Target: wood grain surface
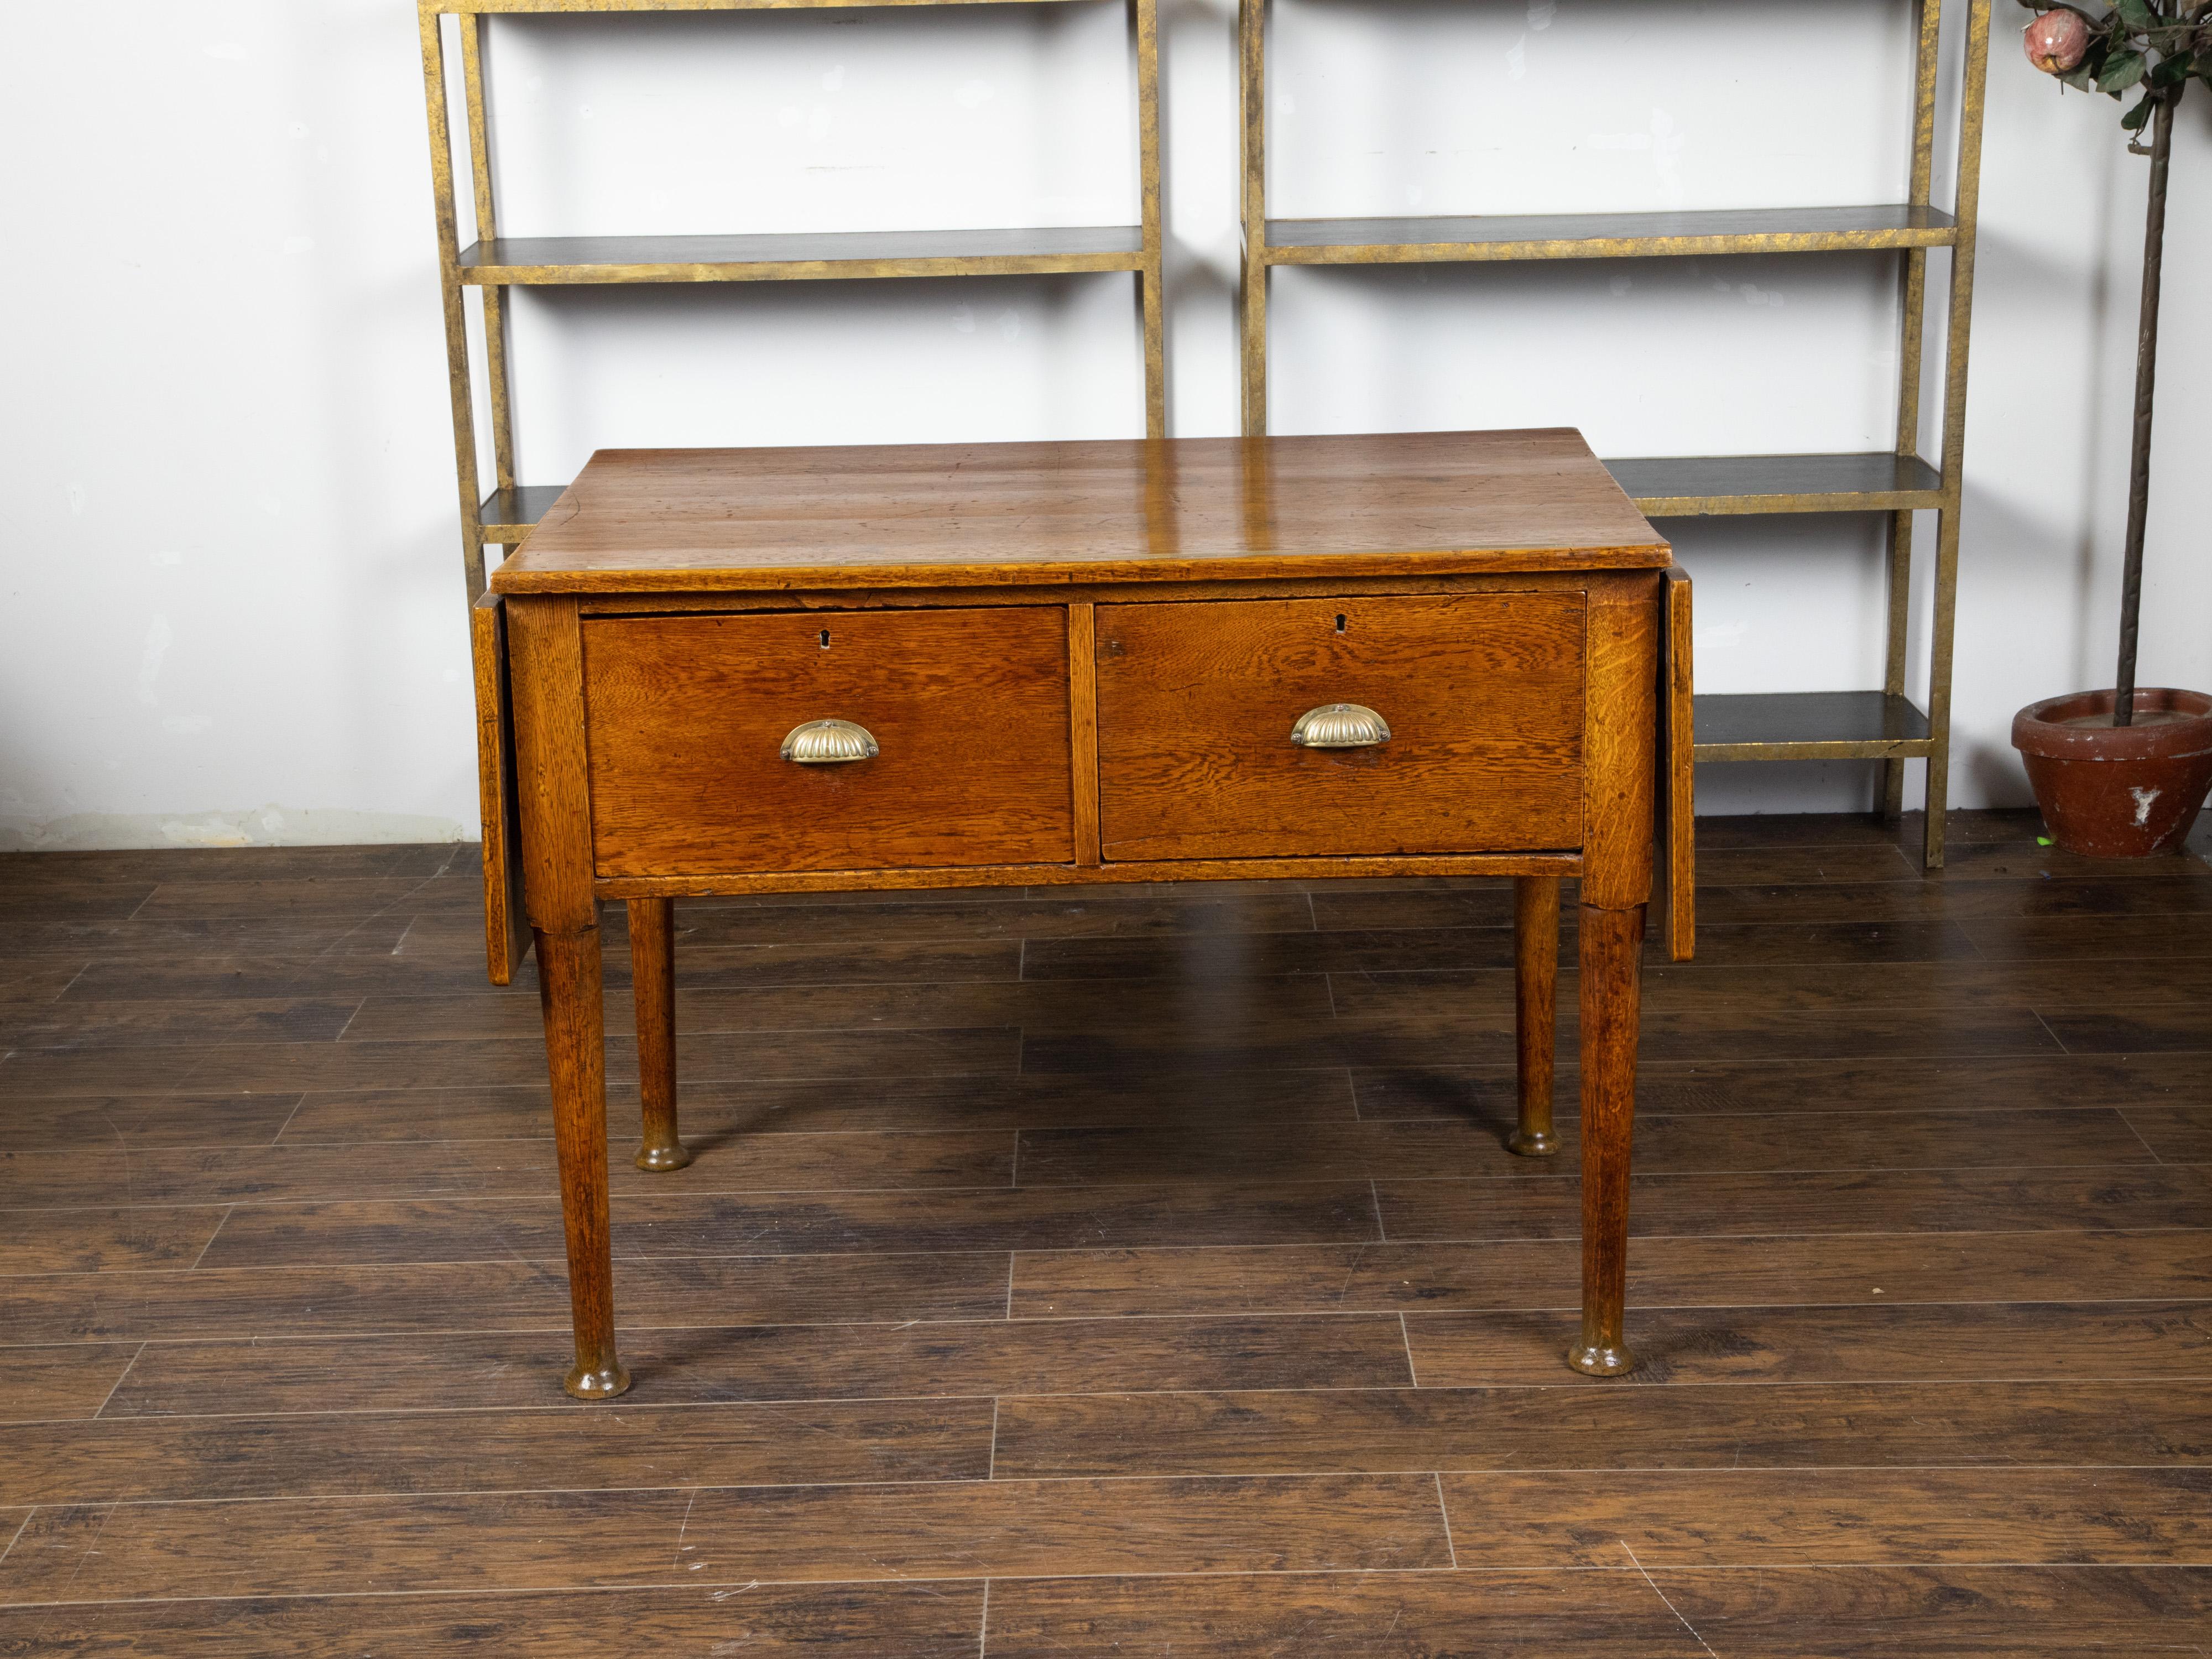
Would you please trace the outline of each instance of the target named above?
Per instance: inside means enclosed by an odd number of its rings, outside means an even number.
[[[1099,606],[1097,613],[1100,806],[1107,860],[1451,853],[1468,849],[1577,848],[1582,844],[1583,603],[1578,594],[1498,592],[1476,595]],[[1370,707],[1389,724],[1389,740],[1370,749],[1318,750],[1293,745],[1291,728],[1308,710],[1339,702]]]
[[[487,593],[471,608],[471,629],[477,744],[482,858],[483,862],[487,957],[490,980],[496,985],[507,985],[531,945],[530,930],[523,896],[519,813],[515,800],[514,750],[503,601]]]
[[[1692,583],[1686,572],[1674,565],[1663,573],[1662,592],[1664,612],[1659,705],[1661,726],[1655,793],[1657,818],[1657,886],[1663,908],[1663,933],[1672,961],[1690,961],[1697,956],[1695,912],[1696,862],[1694,805],[1694,667]]]
[[[611,1629],[639,1650],[925,1659],[1315,1653],[1892,1659],[2191,1653],[2212,1622],[2212,874],[2197,857],[2098,866],[2039,848],[2032,817],[1954,815],[1948,869],[1917,872],[1918,827],[1842,819],[1703,822],[1700,961],[1644,947],[1625,1333],[1640,1368],[1601,1382],[1559,1364],[1579,1329],[1580,1124],[1557,1114],[1558,1158],[1515,1158],[1515,902],[1506,882],[1433,878],[678,900],[676,1013],[688,1169],[640,1171],[623,1136],[601,1176],[629,1396],[585,1406],[558,1388],[572,1328],[536,960],[504,991],[483,984],[481,865],[472,847],[0,856],[0,1339],[15,1385],[0,1402],[0,1651],[33,1655],[603,1654]],[[626,1123],[641,1104],[628,916],[560,890],[544,916],[602,951],[609,1105]],[[1561,921],[1559,1089],[1580,1087],[1572,891]]]
[[[1531,431],[819,448],[599,452],[492,581],[499,593],[775,590],[865,581],[883,587],[1206,579],[1339,578],[1664,567],[1669,550],[1572,428]]]
[[[601,875],[1066,863],[1073,857],[1066,617],[1060,607],[592,619],[584,629],[594,854]],[[785,736],[805,721],[834,718],[860,724],[881,745],[878,757],[845,764],[803,765],[780,757]]]

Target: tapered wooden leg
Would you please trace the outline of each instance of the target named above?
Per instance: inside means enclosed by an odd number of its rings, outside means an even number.
[[[635,1162],[641,1170],[674,1170],[688,1165],[692,1156],[678,1139],[675,1054],[673,899],[641,898],[628,901],[642,1109],[642,1139]]]
[[[536,932],[568,1267],[576,1359],[563,1385],[576,1398],[598,1399],[619,1395],[630,1386],[630,1376],[617,1358],[613,1323],[606,1139],[600,944],[596,927],[562,935]]]
[[[1640,995],[1640,958],[1646,908],[1608,909],[1584,904],[1579,913],[1581,1128],[1583,1166],[1583,1322],[1580,1339],[1567,1352],[1569,1364],[1587,1374],[1607,1376],[1624,1374],[1635,1364],[1623,1338],[1631,1158]]]
[[[1555,877],[1521,877],[1515,881],[1516,970],[1518,1124],[1505,1143],[1510,1152],[1525,1156],[1547,1156],[1558,1151],[1553,1114],[1560,881]]]

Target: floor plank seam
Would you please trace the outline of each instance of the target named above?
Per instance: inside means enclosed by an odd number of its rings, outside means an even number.
[[[87,1567],[99,1553],[97,1547],[116,1510],[116,1504],[110,1503],[103,1506],[91,1537],[80,1547],[68,1580],[62,1587],[63,1597],[72,1588]]]
[[[1571,1291],[1556,1302],[1524,1304],[1477,1303],[1462,1306],[1426,1305],[1408,1310],[1392,1305],[1346,1308],[1340,1304],[1061,1314],[946,1316],[933,1319],[857,1318],[682,1323],[625,1322],[619,1332],[898,1331],[921,1326],[990,1328],[1092,1325],[1393,1320],[1418,1316],[1432,1319],[1565,1316],[1577,1311]],[[2031,1295],[1978,1297],[1944,1296],[1908,1300],[1642,1301],[1639,1310],[1677,1314],[1973,1308],[2039,1309],[2194,1307],[2212,1299],[2212,1285],[2201,1294],[2177,1292],[2130,1296]],[[435,1327],[379,1327],[295,1334],[194,1330],[187,1334],[137,1338],[97,1334],[67,1340],[46,1337],[0,1343],[0,1349],[150,1346],[308,1346],[365,1342],[404,1335],[428,1340],[454,1337],[525,1337],[569,1328],[549,1311],[544,1323],[488,1328],[474,1323]],[[186,1273],[190,1268],[19,1276],[27,1282],[43,1278],[105,1282]],[[2069,1236],[2093,1240],[2166,1236],[2196,1237],[2204,1230],[2178,1230],[2172,1235],[2084,1233]],[[204,1270],[200,1278],[228,1272],[270,1273],[294,1271],[279,1267]],[[655,1261],[791,1261],[801,1258],[647,1258]],[[550,1272],[560,1264],[550,1261],[521,1265]],[[478,1261],[431,1266],[477,1266],[508,1258],[487,1258]],[[1375,1247],[1370,1240],[1352,1248],[1360,1252]],[[1970,1237],[1975,1234],[1902,1237]]]
[[[695,1589],[727,1594],[758,1587],[811,1590],[882,1590],[906,1588],[928,1592],[932,1586],[1136,1581],[1341,1578],[1358,1582],[1379,1577],[1440,1577],[1454,1575],[1452,1567],[1393,1567],[1383,1569],[1330,1568],[1294,1569],[1207,1569],[1188,1572],[1141,1571],[995,1573],[936,1577],[709,1579],[684,1581],[639,1579],[608,1583],[588,1581],[561,1584],[473,1588],[255,1591],[224,1594],[120,1596],[81,1601],[46,1600],[0,1602],[0,1613],[82,1607],[192,1606],[268,1602],[345,1602],[417,1600],[486,1601],[538,1595],[589,1596],[642,1591]],[[1565,1567],[1545,1570],[1580,1576],[1629,1576],[1626,1569]],[[1470,1568],[1457,1571],[1470,1575],[1526,1573],[1523,1568]]]
[[[195,1257],[187,1272],[197,1271],[232,1216],[236,1206],[226,1206],[222,1214],[200,1251]]]
[[[2115,1107],[2115,1115],[2125,1124],[2154,1163],[2166,1167],[2189,1167],[2185,1165],[2169,1166],[2129,1115],[2126,1109]]]
[[[121,1286],[191,1272],[204,1283],[219,1275],[374,1273],[399,1276],[497,1264],[553,1273],[564,1267],[560,1258],[495,1255],[379,1262],[315,1261],[234,1264],[215,1268],[162,1267],[53,1270],[0,1276],[0,1285],[69,1281]],[[1796,1243],[1841,1245],[1855,1241],[1890,1240],[1938,1241],[2017,1237],[2039,1240],[2195,1237],[2212,1228],[1976,1231],[1844,1232],[1806,1234],[1631,1234],[1638,1241],[1696,1245]],[[1572,1234],[1461,1237],[1456,1236],[1253,1244],[1020,1246],[1016,1256],[1081,1256],[1117,1248],[1192,1255],[1212,1252],[1310,1251],[1389,1244],[1395,1248],[1572,1249],[1577,1243]],[[614,1258],[636,1268],[704,1262],[797,1265],[911,1256],[989,1256],[1007,1254],[1006,1249],[974,1246],[933,1251],[804,1252],[784,1255],[643,1255],[617,1251]],[[1025,1322],[1086,1320],[1299,1316],[1400,1311],[1395,1303],[1348,1309],[1334,1301],[1328,1305],[1256,1305],[1192,1311],[1170,1309],[1122,1313],[1024,1316]],[[2179,1295],[2115,1297],[2019,1295],[2008,1297],[1940,1297],[1895,1302],[1898,1306],[2092,1305],[2197,1299]],[[1848,1301],[1663,1302],[1644,1299],[1638,1307],[1658,1310],[1857,1306]],[[1528,1304],[1480,1302],[1424,1311],[1540,1313],[1567,1308],[1569,1302]],[[298,1340],[327,1340],[424,1331],[422,1327],[369,1327],[355,1330],[307,1332]],[[916,1322],[889,1318],[773,1322],[795,1325],[902,1325]],[[624,1324],[624,1329],[738,1329],[722,1324]],[[57,1346],[51,1338],[25,1342],[0,1341],[0,1347]],[[110,1335],[82,1340],[113,1342],[137,1340]],[[534,1324],[499,1329],[539,1330],[554,1327]],[[205,1204],[194,1209],[239,1207]]]
[[[1387,1568],[1205,1569],[1185,1572],[1113,1571],[1097,1572],[1044,1571],[937,1577],[783,1578],[666,1581],[646,1579],[537,1585],[395,1589],[321,1589],[110,1597],[94,1601],[37,1600],[0,1604],[0,1612],[39,1611],[67,1607],[195,1606],[266,1601],[339,1603],[437,1600],[481,1601],[533,1596],[601,1596],[637,1591],[702,1589],[729,1593],[757,1588],[833,1590],[923,1589],[931,1586],[1228,1580],[1346,1580],[1505,1577],[1538,1573],[1571,1577],[1641,1577],[1709,1655],[1720,1658],[1645,1571],[1593,1565],[1541,1567],[1391,1566]],[[1954,1563],[1905,1560],[1878,1563],[1840,1562],[1698,1564],[1662,1567],[1671,1574],[1710,1573],[1750,1576],[1840,1571],[1914,1572],[1929,1570],[1999,1573],[2123,1574],[2148,1571],[2195,1575],[2204,1571],[2197,1563],[2159,1561],[2103,1563],[2020,1561]],[[2161,1641],[2155,1650],[2182,1653],[2208,1650]],[[2007,1646],[2007,1655],[2036,1650]]]
[[[1451,1568],[1456,1571],[1459,1568],[1449,1512],[1449,1505],[1441,1481],[1441,1471],[1432,1471],[1439,1510],[1439,1516],[1448,1547],[1448,1556]]]
[[[100,1406],[90,1416],[94,1419],[101,1419],[131,1370],[149,1344],[143,1340],[122,1368]]]
[[[33,1505],[27,1509],[22,1520],[14,1532],[10,1534],[7,1545],[0,1549],[0,1565],[3,1565],[13,1548],[28,1526],[39,1506]]]
[[[1990,1104],[1771,1106],[1714,1111],[1648,1109],[1639,1115],[1659,1124],[1692,1126],[1748,1121],[1897,1119],[1964,1121],[2027,1115],[2085,1115],[2129,1109],[2112,1102],[2057,1099]],[[745,1125],[775,1143],[848,1140],[874,1137],[911,1138],[994,1133],[1015,1126],[997,1122],[969,1127],[887,1122],[849,1127],[792,1127]],[[549,1133],[378,1136],[367,1139],[295,1139],[288,1144],[304,1147],[377,1149],[517,1145],[552,1146],[554,1138]],[[1276,1127],[1346,1130],[1359,1126],[1426,1126],[1441,1132],[1468,1133],[1488,1127],[1471,1103],[1451,1110],[1395,1117],[1340,1118],[1316,1115],[1272,1121]],[[319,1105],[346,1096],[433,1096],[453,1091],[448,1085],[343,1088],[288,1086],[264,1091],[216,1091],[216,1094],[239,1100],[291,1095],[320,1097]],[[1159,1080],[1193,1085],[1228,1079],[1291,1079],[1352,1073],[1352,1066],[1329,1066],[1142,1074]],[[1120,1118],[1106,1114],[1097,1118],[1018,1126],[1036,1133],[1121,1132],[1137,1135],[1176,1133],[1181,1126],[1158,1117]],[[1914,1057],[1914,1063],[1977,1064],[1999,1059],[2069,1060],[2087,1066],[2130,1058],[2118,1054],[2069,1052],[2063,1055],[2039,1048],[2003,1056],[1983,1052]],[[8,1098],[14,1109],[93,1108],[106,1098],[161,1104],[172,1097],[167,1091],[156,1094],[24,1095]],[[247,1140],[177,1141],[131,1138],[123,1142],[141,1151],[162,1153],[259,1150],[265,1143]],[[1271,1120],[1231,1120],[1202,1132],[1230,1139],[1255,1137],[1271,1126]],[[1440,1078],[1506,1085],[1511,1080],[1480,1068],[1433,1067]],[[1013,1073],[930,1073],[930,1081],[951,1086],[1012,1078]],[[27,1144],[15,1148],[18,1152],[82,1153],[82,1141],[63,1134],[46,1145]],[[761,1081],[800,1085],[848,1085],[854,1079],[833,1074],[767,1078]],[[2156,1049],[2151,1058],[2191,1060],[2212,1053],[2209,1049]],[[542,1086],[523,1082],[480,1085],[486,1091],[542,1092]],[[1030,1073],[1039,1079],[1079,1084],[1094,1073]],[[2132,1103],[2169,1109],[2189,1109],[2199,1103],[2184,1099]],[[1778,1068],[1832,1063],[1832,1056],[1818,1060],[1778,1061]],[[458,1038],[422,1046],[450,1050],[473,1039]],[[14,1049],[9,1052],[25,1056],[76,1050]],[[635,1083],[616,1080],[610,1092],[635,1091]],[[262,1047],[310,1047],[321,1053],[329,1044],[268,1044]],[[1712,1063],[1683,1061],[1688,1071]],[[136,1054],[142,1049],[126,1047],[109,1053]],[[1648,1084],[1656,1067],[1641,1067]]]
[[[1398,1483],[1450,1472],[1459,1480],[1542,1476],[1630,1475],[1639,1480],[1705,1480],[1738,1477],[1865,1474],[1900,1477],[1926,1474],[2004,1475],[2112,1474],[2203,1475],[2202,1464],[1814,1464],[1614,1468],[1511,1466],[1423,1470],[1418,1467],[1370,1471],[1329,1468],[1256,1474],[1215,1473],[927,1478],[912,1480],[854,1480],[665,1486],[419,1488],[252,1494],[214,1498],[69,1498],[26,1505],[31,1510],[79,1507],[137,1510],[313,1504],[340,1509],[449,1500],[655,1496],[694,1491],[711,1494],[869,1492],[895,1493],[933,1490],[1139,1485],[1254,1485],[1361,1481]],[[2212,1550],[2201,1560],[2148,1556],[2127,1561],[1994,1559],[1978,1564],[1993,1566],[2136,1566],[2212,1567]],[[1810,1568],[1850,1566],[1850,1559],[1789,1563],[1751,1559],[1705,1564],[1727,1570],[1763,1571],[1792,1565]],[[1900,1556],[1858,1565],[1899,1566],[1931,1564],[1917,1558]],[[1630,1570],[1559,1563],[1556,1570],[1624,1573]],[[1458,1571],[1524,1571],[1510,1565],[1493,1568],[1462,1567]],[[1288,1574],[1339,1569],[1280,1569]]]
[[[1711,1659],[1719,1659],[1719,1656],[1667,1596],[1637,1559],[1632,1547],[1625,1539],[1620,1543],[1638,1571],[1654,1593],[1689,1632]]]
[[[1432,1395],[1528,1395],[1590,1393],[1593,1384],[1571,1382],[1413,1384],[1251,1384],[1225,1388],[1143,1389],[1126,1387],[993,1395],[981,1391],[937,1394],[764,1394],[712,1400],[631,1401],[623,1410],[659,1413],[765,1412],[801,1407],[847,1407],[902,1404],[939,1405],[988,1399],[1004,1400],[1057,1403],[1137,1398],[1165,1400],[1180,1396],[1346,1395],[1390,1392]],[[15,1419],[0,1425],[0,1431],[79,1426],[93,1423],[127,1429],[194,1423],[301,1423],[364,1418],[526,1417],[556,1413],[589,1419],[591,1406],[519,1401],[442,1407],[381,1405],[314,1409],[139,1413]],[[2202,1387],[2190,1379],[2145,1379],[2138,1376],[1975,1376],[1965,1377],[1856,1377],[1844,1381],[1790,1379],[1705,1380],[1612,1385],[1663,1398],[1697,1392],[1800,1389],[1834,1389],[1868,1392],[1933,1390],[1973,1395],[1996,1384],[2014,1389],[2136,1389],[2160,1386],[2185,1389]],[[1984,1462],[1910,1465],[1931,1468],[1982,1468],[2011,1467]],[[1741,1467],[1782,1468],[1861,1466],[1775,1464]],[[1269,1474],[1314,1474],[1326,1470],[1277,1470]],[[2057,1468],[2076,1465],[2019,1463],[2020,1468]],[[2151,1468],[2166,1465],[2100,1464],[2079,1467]],[[1692,1463],[1662,1468],[1708,1468],[1719,1466]],[[1884,1464],[1863,1467],[1889,1468],[1909,1466]]]
[[[358,1018],[371,1000],[368,997],[363,997],[357,1003],[343,1024],[331,1040],[334,1043],[343,1042],[352,1025]]]
[[[2060,1045],[2017,1048],[1972,1046],[1916,1052],[1896,1062],[1900,1066],[1924,1067],[1931,1063],[1985,1064],[1997,1061],[2074,1060],[2089,1064],[2127,1059],[2124,1051],[2073,1050]],[[189,1090],[190,1082],[202,1074],[196,1071],[152,1090],[109,1086],[81,1093],[31,1090],[1,1097],[16,1104],[114,1098],[160,1103],[183,1091],[218,1094],[251,1093],[230,1089]],[[1323,1065],[1192,1067],[1129,1073],[1158,1081],[1201,1084],[1229,1076],[1285,1079],[1346,1071],[1343,1061]],[[849,1085],[856,1079],[843,1072],[753,1072],[692,1079],[694,1085]],[[345,1046],[349,1054],[389,1048],[436,1049],[446,1053],[490,1041],[533,1046],[538,1039],[520,1036],[497,1038],[399,1039],[357,1040]],[[267,1093],[369,1094],[434,1094],[452,1090],[453,1084],[366,1084],[348,1087],[295,1083],[267,1090]],[[1109,1074],[1094,1071],[1037,1073],[991,1069],[927,1073],[931,1081],[946,1085],[1025,1076],[1073,1084]],[[1881,1061],[1817,1051],[1727,1060],[1726,1064],[1792,1068],[1842,1064],[1877,1065]],[[332,1043],[274,1041],[176,1045],[185,1053],[202,1057],[241,1048],[259,1052],[291,1049],[331,1054]],[[1450,1076],[1500,1076],[1498,1066],[1446,1061],[1410,1068]],[[1663,1077],[1670,1067],[1692,1071],[1716,1063],[1711,1058],[1646,1058],[1640,1070]],[[1656,1114],[1693,1119],[1727,1115],[1796,1117],[1827,1115],[1833,1109],[1814,1109],[1801,1112],[1779,1109],[1717,1114]],[[2212,1054],[2212,1042],[2203,1047],[2160,1048],[2143,1052],[2160,1060],[2192,1059]],[[973,1027],[901,1027],[899,1034],[924,1036],[944,1030],[1023,1030],[1016,1024]],[[489,1089],[538,1089],[532,1073],[518,1068],[514,1079],[478,1085]],[[1978,1115],[2030,1109],[2069,1109],[2063,1104],[2025,1109],[2009,1101],[1997,1106],[1951,1109]],[[781,1027],[714,1035],[744,1036],[810,1035],[810,1029]],[[7,1051],[20,1060],[39,1054],[86,1051],[19,1048]],[[1851,1108],[1885,1115],[1909,1114],[1913,1109]],[[1378,1119],[1372,1121],[1450,1121],[1449,1118],[1431,1115],[1422,1119]],[[143,1052],[143,1045],[98,1051],[101,1055]],[[611,1087],[635,1089],[635,1080],[616,1078]],[[869,1133],[876,1130],[805,1131],[810,1133]],[[1574,1075],[1570,1065],[1561,1075]],[[2176,1008],[2193,1006],[2179,1000]]]
[[[307,1091],[302,1091],[292,1109],[267,1145],[273,1149],[280,1146],[325,1145],[360,1145],[365,1143],[337,1143],[284,1142],[283,1136],[305,1104],[308,1097]],[[434,1141],[426,1144],[434,1145],[445,1145],[456,1143]]]

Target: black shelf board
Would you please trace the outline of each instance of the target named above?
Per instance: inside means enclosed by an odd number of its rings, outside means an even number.
[[[1693,709],[1693,754],[1699,760],[1887,758],[1927,754],[1933,740],[1929,719],[1909,698],[1881,691],[1697,696]]]
[[[528,526],[536,525],[566,490],[566,486],[519,485],[511,489],[496,490],[484,498],[480,508],[479,522],[488,529],[494,526]],[[487,536],[488,540],[500,539]]]
[[[1878,452],[1800,454],[1674,457],[1609,459],[1604,462],[1623,489],[1648,517],[1893,510],[1941,507],[1943,481],[1937,469],[1918,456]]]

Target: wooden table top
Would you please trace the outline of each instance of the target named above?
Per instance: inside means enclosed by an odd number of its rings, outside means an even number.
[[[1172,580],[1426,575],[1664,567],[1670,551],[1574,429],[844,447],[600,451],[490,582],[500,593],[917,587]]]

